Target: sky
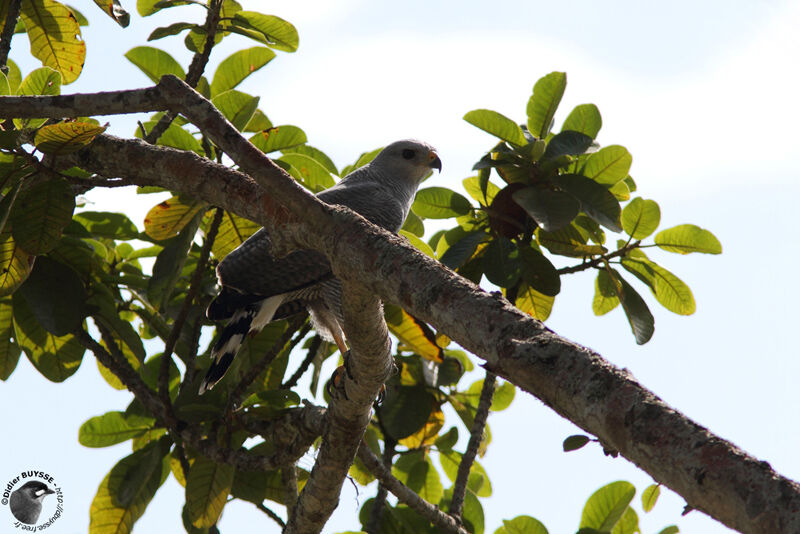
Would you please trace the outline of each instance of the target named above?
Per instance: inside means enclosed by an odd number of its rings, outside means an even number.
[[[800,4],[777,0],[689,2],[584,1],[562,2],[386,2],[313,0],[283,3],[242,2],[249,8],[276,14],[297,25],[301,47],[296,54],[282,54],[243,84],[242,90],[261,96],[261,106],[275,124],[296,124],[341,167],[366,151],[403,137],[418,137],[438,147],[444,170],[427,184],[457,188],[494,139],[461,120],[470,109],[490,108],[524,123],[525,105],[535,80],[554,70],[567,72],[568,87],[555,122],[560,124],[575,104],[595,102],[604,117],[599,144],[624,144],[633,155],[632,173],[643,197],[659,201],[663,228],[689,222],[711,230],[723,244],[722,256],[651,254],[690,285],[698,308],[691,318],[672,315],[643,292],[655,315],[656,333],[648,345],[636,346],[620,309],[600,318],[592,314],[593,275],[583,272],[564,281],[548,326],[561,335],[592,348],[630,373],[667,403],[792,478],[800,479],[797,384],[800,354],[794,336],[798,314],[796,200],[800,190],[798,81]],[[567,454],[560,452],[563,438],[580,431],[529,395],[518,392],[512,407],[489,417],[494,439],[482,463],[491,477],[494,494],[483,502],[488,533],[516,515],[529,514],[541,520],[552,533],[576,531],[583,503],[594,490],[617,479],[635,483],[642,532],[653,533],[674,522],[685,533],[722,533],[730,530],[697,511],[681,517],[684,501],[667,490],[652,513],[643,514],[638,498],[652,479],[622,458],[605,457],[597,445]],[[104,449],[86,449],[77,443],[77,428],[87,418],[128,405],[130,394],[105,387],[88,353],[78,373],[61,385],[49,383],[23,358],[13,376],[0,386],[6,437],[0,443],[0,483],[19,469],[50,471],[65,489],[65,515],[48,530],[54,534],[86,531],[89,505],[99,483],[111,466],[130,451],[128,443]],[[149,86],[147,78],[121,56],[153,29],[183,17],[199,21],[203,15],[195,8],[182,8],[142,20],[130,1],[122,3],[132,14],[131,26],[123,30],[98,13],[92,2],[73,2],[92,22],[82,33],[89,50],[84,74],[63,93]],[[136,531],[179,531],[182,489],[170,478],[137,524]],[[89,193],[90,209],[123,210],[140,226],[155,197],[116,191]],[[356,513],[375,488],[355,490],[346,482],[339,506],[324,533],[357,529]],[[223,532],[271,524],[251,504],[231,503],[219,524]],[[23,37],[16,36],[11,56],[27,73],[32,67]],[[134,117],[109,117],[113,134],[130,137],[136,121]],[[190,57],[177,37],[151,44],[169,49],[186,66]],[[211,58],[212,67],[235,49],[252,44],[227,38]],[[305,458],[300,465],[310,469],[314,458]]]

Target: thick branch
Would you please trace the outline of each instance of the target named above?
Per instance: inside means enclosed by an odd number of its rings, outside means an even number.
[[[140,89],[82,94],[50,96],[6,96],[0,97],[0,118],[52,118],[56,119],[71,117],[105,115],[161,111],[167,109],[167,102],[161,97],[161,93],[157,86]]]
[[[21,9],[21,0],[11,0],[7,5],[7,9],[6,18],[3,22],[3,28],[0,34],[0,69],[4,74],[8,73],[7,61],[11,42]]]
[[[395,495],[398,499],[444,532],[456,534],[467,534],[466,530],[459,524],[457,520],[442,511],[436,506],[424,500],[415,492],[406,486],[391,474],[390,468],[384,466],[380,459],[372,452],[366,444],[362,443],[358,451],[358,457],[376,478]]]

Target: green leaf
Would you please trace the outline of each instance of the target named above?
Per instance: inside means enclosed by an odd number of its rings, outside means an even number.
[[[503,525],[496,530],[494,534],[549,534],[545,526],[538,520],[530,516],[522,515],[509,520],[503,520]]]
[[[211,101],[219,110],[233,125],[237,130],[242,131],[250,121],[256,110],[260,99],[239,91],[233,90],[227,90],[216,95]]]
[[[407,486],[429,502],[439,502],[445,493],[438,473],[429,457],[418,453],[409,454],[401,456],[395,463],[392,470],[393,474]]]
[[[60,238],[62,231],[70,221],[75,207],[74,194],[70,185],[62,179],[53,179],[40,182],[22,192],[17,198],[9,220],[12,227],[12,232],[17,244],[30,254],[36,255],[46,253],[54,247]]]
[[[192,134],[175,122],[172,122],[158,140],[157,144],[163,146],[167,146],[193,152],[202,155],[204,154],[201,144]],[[146,132],[150,132],[158,122],[154,121],[147,121],[142,123]],[[141,128],[137,128],[136,133],[136,137],[143,138],[144,136]]]
[[[237,51],[221,61],[214,74],[210,87],[212,96],[215,96],[236,87],[251,74],[258,70],[272,60],[277,55],[273,51],[265,47],[254,47]]]
[[[538,250],[529,246],[522,246],[520,249],[521,269],[522,267],[521,276],[527,285],[545,295],[553,297],[559,293],[561,288],[560,277],[552,263]]]
[[[655,244],[664,250],[681,254],[688,254],[694,252],[713,254],[720,254],[722,251],[722,246],[716,237],[709,231],[691,224],[685,224],[666,229],[660,232],[654,238]]]
[[[657,228],[660,223],[660,209],[658,204],[652,200],[646,200],[639,197],[632,199],[622,212],[622,226],[625,232],[633,238],[640,240],[645,238],[652,234]]]
[[[451,450],[453,446],[457,443],[459,435],[458,428],[453,426],[445,433],[440,435],[435,442],[437,449],[446,451]]]
[[[555,297],[546,295],[525,284],[521,284],[518,290],[517,297],[514,303],[517,308],[524,312],[541,321],[545,321],[551,313]]]
[[[611,280],[617,294],[635,337],[637,344],[643,344],[649,341],[654,332],[654,319],[651,312],[642,298],[635,289],[631,286],[621,277],[617,271],[612,269],[610,273],[612,275]]]
[[[107,127],[98,127],[91,123],[79,122],[69,122],[44,126],[36,132],[34,143],[39,151],[53,155],[62,155],[75,152],[83,148],[93,141],[95,137],[105,131]]]
[[[587,239],[574,225],[569,225],[555,232],[547,232],[539,229],[536,233],[539,243],[551,252],[555,254],[573,257],[584,257],[603,254],[608,251],[604,247],[597,245],[587,245]]]
[[[590,437],[583,435],[573,435],[566,438],[563,443],[563,452],[569,452],[580,449],[591,441]]]
[[[233,467],[227,464],[217,463],[207,458],[201,456],[196,459],[189,472],[186,483],[186,504],[189,517],[195,527],[202,528],[209,528],[216,524],[221,514],[232,486],[235,472]]]
[[[174,75],[183,80],[186,75],[182,66],[168,53],[158,48],[146,46],[139,46],[132,49],[125,53],[125,57],[142,71],[153,83],[158,83],[161,77],[168,74]]]
[[[441,219],[465,215],[471,211],[471,205],[468,199],[456,192],[444,187],[431,187],[418,190],[413,204],[411,208],[414,213],[423,218]]]
[[[62,81],[62,77],[60,73],[49,67],[42,67],[29,73],[19,85],[16,93],[21,96],[52,96],[59,95]],[[44,118],[34,119],[14,119],[14,124],[18,129],[29,128],[36,128],[44,124],[48,120]]]
[[[488,133],[517,146],[523,146],[527,144],[527,141],[522,130],[514,121],[499,113],[491,110],[484,109],[472,110],[463,116],[464,120]]]
[[[627,507],[623,515],[611,531],[611,534],[629,534],[640,533],[638,515],[632,507]]]
[[[69,335],[58,337],[46,331],[39,323],[25,300],[21,295],[15,294],[13,298],[15,334],[18,343],[36,369],[49,380],[55,382],[62,382],[76,372],[81,363],[85,350],[73,335]]]
[[[64,84],[69,84],[77,79],[82,70],[86,55],[86,47],[82,39],[78,21],[67,7],[53,0],[28,0],[21,5],[20,19],[25,26],[31,48],[31,54],[42,62],[43,66],[52,68],[61,74]]]
[[[495,197],[500,191],[499,187],[492,183],[487,181],[482,183],[479,176],[472,176],[474,177],[465,178],[462,183],[466,191],[472,198],[483,206],[489,206]]]
[[[473,461],[468,479],[467,486],[471,492],[480,497],[490,497],[492,494],[492,487],[487,473],[481,464],[477,461]],[[459,466],[463,459],[463,454],[451,449],[451,450],[440,451],[439,459],[445,473],[451,482],[455,482]]]
[[[175,285],[181,274],[203,213],[198,213],[186,225],[178,235],[167,242],[164,249],[159,253],[153,266],[152,275],[148,282],[147,295],[151,302],[160,308],[166,304],[175,289]]]
[[[0,299],[0,380],[6,381],[15,369],[18,363],[21,352],[22,351],[14,338],[13,321],[13,310],[12,303],[10,298]]]
[[[130,21],[130,15],[121,5],[119,0],[94,0],[95,4],[105,13],[121,26],[124,28],[128,26]]]
[[[13,60],[7,58],[7,66],[9,69],[6,75],[9,85],[10,94],[18,94],[17,92],[19,88],[22,81],[22,77],[21,72],[19,68]],[[58,78],[60,87],[60,75]]]
[[[297,50],[299,43],[299,38],[295,27],[290,23],[276,16],[263,14],[251,11],[240,11],[234,15],[232,23],[235,27],[239,27],[259,33],[265,39],[265,43],[272,48],[288,52],[293,52]],[[232,32],[234,28],[229,28]]]
[[[569,224],[577,215],[580,209],[580,204],[573,196],[563,192],[541,187],[531,186],[515,191],[512,196],[515,202],[527,212],[544,231],[553,232],[563,228]]]
[[[484,250],[483,256],[483,267],[484,273],[490,282],[500,287],[512,287],[520,277],[520,253],[516,246],[508,239],[501,237],[492,240]]]
[[[691,290],[683,281],[666,269],[645,258],[622,258],[622,266],[649,286],[659,303],[672,312],[681,315],[691,315],[696,311],[696,305]]]
[[[606,188],[594,181],[583,176],[574,174],[566,174],[558,177],[555,181],[562,189],[572,195],[580,201],[582,210],[593,219],[613,231],[618,232],[622,230],[620,218],[621,211],[620,204]]]
[[[13,95],[12,90],[7,76],[0,70],[0,96],[4,96]],[[6,148],[12,148],[10,146]]]
[[[465,495],[462,516],[465,528],[474,534],[483,534],[485,529],[485,518],[482,506],[480,502],[473,492],[468,490]]]
[[[636,493],[635,487],[627,481],[617,481],[598,489],[587,501],[584,507],[579,528],[590,528],[600,531],[609,532],[622,517]]]
[[[339,172],[333,161],[321,150],[309,145],[301,145],[289,148],[283,150],[284,154],[292,153],[293,154],[301,154],[309,157],[315,160],[319,164],[323,166],[330,174],[338,176]]]
[[[146,41],[152,41],[179,34],[186,30],[199,28],[196,24],[185,22],[177,22],[165,27],[159,27],[152,31]]]
[[[267,154],[277,151],[301,145],[307,142],[306,134],[300,128],[290,125],[283,125],[270,128],[257,133],[250,137],[249,141],[260,150]]]
[[[425,231],[424,226],[422,219],[412,212],[410,210],[401,230],[416,237],[420,238],[424,235]]]
[[[405,230],[400,230],[399,234],[406,238],[413,247],[417,248],[421,252],[431,258],[435,258],[434,252],[430,246],[415,235]]]
[[[63,336],[73,332],[81,325],[86,314],[86,305],[87,293],[77,273],[70,268],[46,256],[38,258],[30,275],[18,290],[18,294],[24,297],[39,324],[50,333],[56,336]]]
[[[5,230],[0,235],[0,297],[12,294],[25,280],[29,275],[32,269],[35,258],[22,249],[13,238],[10,225],[7,225]]]
[[[554,160],[562,156],[583,154],[592,144],[592,138],[582,133],[573,131],[567,130],[553,136],[548,142],[543,158],[547,160]]]
[[[452,229],[444,233],[439,239],[436,245],[436,255],[441,263],[452,269],[460,268],[465,262],[471,258],[481,243],[488,238],[487,234],[481,230],[468,232],[459,226]]]
[[[576,106],[570,113],[562,125],[562,131],[570,130],[582,133],[593,139],[595,139],[602,125],[602,119],[599,111],[596,105],[590,103]]]
[[[179,234],[192,220],[199,212],[208,206],[204,201],[178,197],[172,197],[151,208],[145,217],[144,221],[145,233],[153,239],[159,241],[169,239]]]
[[[652,484],[645,489],[642,494],[642,506],[644,511],[649,513],[654,507],[659,497],[660,493],[660,485],[656,484]]]
[[[601,269],[598,272],[595,282],[595,292],[592,304],[593,313],[598,316],[602,316],[611,311],[620,303],[616,288],[613,281],[607,271]]]
[[[169,473],[169,463],[165,459],[161,461],[161,465],[154,468],[155,450],[160,449],[160,443],[155,442],[118,461],[100,484],[90,507],[90,516],[89,534],[127,534],[131,532],[134,524],[143,514],[147,506]],[[143,477],[148,473],[149,477]]]
[[[397,386],[387,388],[387,396],[378,411],[378,415],[387,434],[397,441],[413,434],[423,427],[427,422],[436,400],[424,387],[416,386]]]
[[[553,119],[566,87],[566,74],[561,72],[553,72],[538,80],[534,85],[533,92],[527,105],[528,130],[539,139],[545,138],[550,130]]]
[[[155,419],[134,415],[129,415],[123,412],[111,411],[100,416],[92,417],[81,425],[78,436],[79,443],[86,447],[105,447],[126,441],[143,434],[153,427]]]
[[[585,165],[582,171],[583,175],[603,185],[611,186],[625,179],[628,175],[632,161],[632,157],[625,147],[617,145],[610,145],[602,148],[588,157]]]
[[[279,159],[295,168],[303,179],[302,182],[307,188],[316,193],[329,188],[335,184],[335,180],[324,166],[311,157],[300,153],[285,153]]]
[[[659,532],[658,534],[677,534],[680,532],[678,527],[674,525],[669,525],[671,526],[666,527]]]
[[[121,213],[103,212],[84,211],[74,215],[73,220],[79,222],[92,236],[122,240],[127,240],[135,238],[139,235],[137,228],[129,218]]]
[[[261,228],[261,225],[227,211],[224,214],[218,230],[217,236],[212,246],[212,253],[216,259],[222,259],[240,245],[248,238]]]

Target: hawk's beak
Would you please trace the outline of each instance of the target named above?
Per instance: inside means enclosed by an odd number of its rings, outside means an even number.
[[[438,170],[440,173],[442,168],[442,163],[436,152],[432,151],[429,154],[429,160],[430,158],[429,167]]]

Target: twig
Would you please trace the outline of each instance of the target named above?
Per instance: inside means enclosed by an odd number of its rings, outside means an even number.
[[[175,442],[174,454],[178,459],[182,469],[183,473],[184,481],[187,477],[190,469],[190,465],[186,456],[185,451],[183,444],[179,441]]]
[[[380,527],[380,523],[388,492],[387,486],[381,481],[379,481],[378,491],[373,503],[366,529],[369,534],[378,534]],[[396,444],[395,440],[385,435],[385,443],[382,455],[382,462],[386,469],[390,471],[395,451]],[[365,446],[362,441],[362,448]]]
[[[289,319],[287,329],[258,362],[249,369],[242,377],[240,381],[229,396],[227,411],[230,413],[234,408],[240,404],[248,388],[255,380],[277,356],[287,348],[291,351],[308,332],[311,327],[309,323],[305,325],[294,339],[290,339],[307,318],[302,315],[298,315]]]
[[[262,503],[256,503],[255,506],[273,520],[283,529],[286,525],[282,518],[273,511],[267,507]]]
[[[297,500],[298,490],[298,485],[297,474],[295,464],[291,464],[281,468],[281,479],[284,490],[284,499],[288,518],[292,513]]]
[[[376,478],[392,492],[398,499],[444,532],[455,534],[468,534],[467,530],[462,527],[454,518],[442,511],[436,506],[426,501],[392,475],[390,469],[383,465],[381,461],[369,448],[363,440],[357,454],[359,458]]]
[[[317,335],[312,340],[307,354],[305,358],[293,375],[285,383],[281,384],[281,389],[290,389],[296,386],[300,378],[310,366],[316,356],[319,349],[322,344],[322,340],[321,336]]]
[[[451,515],[460,520],[470,471],[482,439],[494,391],[496,375],[487,370],[483,385],[466,452],[463,456],[459,465],[456,479],[453,489],[453,495],[449,510]]]
[[[621,248],[609,254],[603,255],[599,257],[575,266],[568,267],[557,269],[556,271],[559,275],[564,274],[570,274],[586,270],[590,268],[596,267],[605,261],[617,257],[623,256],[629,252],[629,251],[640,247],[641,240],[637,240],[636,242],[628,244]]]
[[[206,264],[208,260],[224,211],[220,208],[216,208],[215,214],[202,248],[187,293],[180,310],[173,324],[165,344],[159,371],[158,382],[159,395],[164,405],[171,409],[171,402],[169,394],[169,369],[174,349],[184,325],[190,309],[199,291]]]
[[[11,42],[20,13],[21,7],[21,0],[11,0],[8,5],[8,9],[6,18],[0,38],[0,70],[5,74],[9,73],[7,63]]]

